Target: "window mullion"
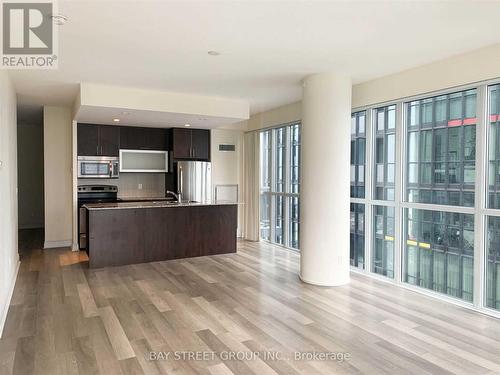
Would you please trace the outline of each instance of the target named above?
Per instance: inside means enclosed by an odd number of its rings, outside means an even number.
[[[284,208],[283,227],[283,242],[287,247],[291,247],[289,230],[290,224],[290,207],[288,195],[291,191],[291,175],[290,171],[291,167],[291,125],[285,127],[285,147],[284,170],[284,192],[283,196],[285,209]]]
[[[276,129],[272,129],[270,134],[271,136],[271,156],[270,160],[271,180],[270,193],[271,191],[270,210],[271,211],[270,218],[270,241],[274,243],[275,239],[276,212],[277,202],[276,197],[274,193],[276,189],[276,148],[277,144],[276,139]]]
[[[476,106],[476,115],[477,119],[476,128],[476,158],[475,204],[474,227],[475,232],[474,239],[474,293],[473,302],[476,307],[481,307],[485,306],[485,290],[486,252],[485,240],[486,238],[486,218],[482,213],[486,207],[487,181],[487,170],[488,146],[487,141],[488,123],[487,86],[484,85],[478,88]]]
[[[403,213],[401,203],[403,199],[403,189],[405,189],[405,177],[404,169],[406,165],[405,159],[407,137],[406,136],[404,117],[405,105],[401,102],[396,105],[396,126],[395,130],[396,138],[395,176],[395,198],[396,206],[394,212],[395,217],[394,218],[395,223],[394,234],[394,279],[397,284],[402,283],[403,251],[403,238],[404,234],[403,227]]]
[[[366,141],[365,146],[365,198],[366,202],[365,207],[365,226],[364,230],[365,236],[364,246],[365,244],[364,267],[365,272],[371,272],[371,264],[373,244],[373,214],[371,201],[374,195],[373,193],[374,185],[373,177],[376,175],[373,172],[375,163],[374,148],[375,128],[374,124],[376,116],[374,116],[374,110],[366,111],[365,124],[365,137]]]

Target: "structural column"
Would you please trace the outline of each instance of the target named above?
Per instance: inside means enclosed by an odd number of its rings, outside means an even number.
[[[301,258],[300,277],[305,282],[318,285],[333,286],[346,284],[350,281],[349,270],[350,234],[349,230],[350,208],[350,139],[351,93],[352,86],[350,78],[330,73],[311,75],[305,79],[303,85],[301,153],[302,151],[300,204],[301,216],[300,236]]]

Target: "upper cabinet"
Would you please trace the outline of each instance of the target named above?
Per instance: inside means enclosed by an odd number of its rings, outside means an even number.
[[[120,133],[120,149],[143,150],[159,150],[164,151],[168,150],[168,134],[167,129],[155,128],[134,127],[122,126]]]
[[[77,131],[77,152],[78,156],[119,156],[120,128],[116,126],[85,124],[78,124]]]
[[[173,128],[172,133],[173,159],[192,160],[197,160],[210,161],[210,130],[200,129]]]
[[[177,128],[170,129],[139,127],[104,125],[86,124],[78,124],[77,134],[78,156],[119,156],[119,150],[140,150],[163,151],[173,151],[172,155],[174,159],[208,161],[210,160],[210,131],[205,129],[199,129]]]

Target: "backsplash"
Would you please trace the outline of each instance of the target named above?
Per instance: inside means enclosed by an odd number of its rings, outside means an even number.
[[[105,185],[116,185],[118,188],[118,198],[143,197],[149,197],[156,198],[165,196],[165,174],[161,173],[121,173],[118,179],[78,179],[78,185],[92,185],[96,184]],[[139,189],[139,184],[142,184],[142,189]]]

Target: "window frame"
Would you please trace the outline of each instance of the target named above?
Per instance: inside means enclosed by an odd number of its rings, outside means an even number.
[[[365,262],[368,266],[363,269],[351,267],[352,272],[361,273],[370,277],[387,282],[467,308],[482,312],[500,318],[500,311],[486,307],[486,278],[487,230],[486,221],[488,216],[500,217],[500,209],[491,209],[487,207],[488,191],[488,164],[490,127],[489,122],[489,104],[488,87],[500,83],[500,78],[436,91],[430,92],[366,106],[354,107],[351,112],[367,111],[366,126],[365,183],[365,198],[351,198],[350,203],[360,203],[365,205]],[[441,96],[476,88],[476,155],[475,159],[476,171],[474,188],[475,194],[475,205],[471,207],[409,202],[406,198],[407,177],[408,173],[407,160],[408,143],[406,113],[411,102],[432,97],[435,101]],[[403,256],[404,246],[403,239],[406,239],[406,225],[404,225],[404,210],[412,208],[424,210],[472,214],[474,218],[474,277],[473,290],[474,294],[472,303],[403,282],[403,267],[405,267]],[[383,201],[374,199],[374,183],[376,122],[375,109],[396,104],[396,158],[395,197],[394,201]],[[372,254],[375,248],[374,224],[374,206],[395,206],[394,279],[371,272]],[[466,118],[466,103],[463,99],[462,118]],[[446,107],[446,122],[449,116],[450,106],[449,101]],[[422,118],[422,106],[418,106],[419,123]],[[436,106],[433,106],[432,120],[436,119]]]
[[[260,220],[260,213],[259,216],[259,240],[271,243],[298,252],[300,251],[300,234],[299,237],[299,244],[298,248],[293,248],[290,236],[290,230],[292,218],[291,215],[291,198],[295,197],[299,199],[299,207],[300,205],[300,182],[299,183],[299,193],[292,193],[291,172],[291,164],[292,126],[299,125],[299,140],[301,137],[301,121],[294,121],[292,122],[259,130],[259,137],[263,133],[269,131],[271,139],[270,174],[271,178],[270,183],[270,190],[265,192],[261,190],[262,184],[259,180],[259,202],[263,194],[267,195],[270,201],[268,214],[270,223],[269,234],[269,240],[261,237]],[[279,129],[284,129],[284,153],[285,157],[283,161],[284,174],[283,187],[283,192],[276,191],[277,183],[277,168],[276,164],[278,147],[276,134]],[[276,237],[276,214],[275,210],[278,197],[282,197],[283,201],[283,223],[282,221],[283,240],[282,244],[275,241]],[[299,143],[299,180],[300,180],[301,156],[302,153],[300,141]],[[300,208],[298,224],[300,228]]]

